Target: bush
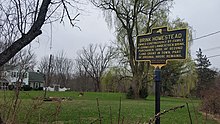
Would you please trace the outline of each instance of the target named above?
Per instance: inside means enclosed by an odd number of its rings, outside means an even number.
[[[43,89],[43,87],[39,87],[37,88],[33,88],[34,91],[42,91]]]
[[[130,85],[130,89],[129,87],[126,97],[128,99],[134,99],[135,98],[134,93],[134,91],[132,87]]]
[[[24,85],[23,88],[24,91],[29,91],[33,89],[28,85]]]
[[[39,87],[38,90],[42,91],[43,89],[43,87]]]
[[[8,88],[9,90],[13,90],[15,88],[14,85],[9,85]]]
[[[206,96],[205,94],[202,100],[202,110],[205,112],[209,112],[211,114],[220,114],[220,94],[219,90],[217,93],[217,91],[209,90],[210,91],[206,91]]]
[[[148,95],[148,88],[144,87],[141,89],[140,89],[139,93],[139,97],[142,98],[146,98]]]
[[[204,90],[202,93],[202,110],[205,112],[207,112],[211,114],[220,114],[220,84],[218,83],[220,80],[219,78],[216,83],[211,88],[207,90]]]

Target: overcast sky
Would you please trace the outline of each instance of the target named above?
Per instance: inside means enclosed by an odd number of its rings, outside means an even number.
[[[38,39],[39,43],[32,43],[32,47],[37,55],[39,59],[44,56],[49,56],[49,53],[55,54],[63,50],[66,53],[67,57],[74,59],[76,56],[76,52],[84,47],[88,46],[89,43],[109,43],[114,40],[115,40],[114,35],[114,30],[109,28],[103,17],[103,15],[101,11],[97,9],[90,5],[86,6],[86,7],[89,12],[85,12],[77,19],[81,20],[76,24],[81,27],[81,31],[77,28],[72,28],[68,23],[62,24],[53,24],[52,29],[52,50],[50,50],[51,33],[51,29],[49,25],[44,27],[42,35]],[[220,10],[220,0],[174,0],[175,4],[174,5],[170,15],[172,19],[178,17],[189,23],[189,25],[193,27],[194,30],[193,35],[194,39],[198,37],[202,36],[219,31],[220,31],[220,18],[219,14]],[[200,48],[202,49],[204,54],[208,56],[208,57],[216,55],[220,55],[220,33],[200,39],[194,41],[191,47],[192,55],[195,59],[196,50]],[[209,58],[213,66],[213,67],[220,68],[220,56]]]
[[[205,35],[219,31],[220,31],[220,17],[219,15],[220,9],[219,4],[220,6],[220,0],[174,0],[175,2],[173,10],[172,8],[172,12],[171,16],[174,17],[179,17],[183,19],[191,25],[195,31],[193,33],[193,37],[194,39]],[[220,56],[214,57],[211,56],[220,55],[220,32],[219,33],[200,39],[194,41],[192,47],[191,45],[192,56],[195,58],[196,51],[200,48],[201,48],[204,54],[208,57],[212,57],[213,58],[209,58],[213,66],[212,67],[220,68]]]

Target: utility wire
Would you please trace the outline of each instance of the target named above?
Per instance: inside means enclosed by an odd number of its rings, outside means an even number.
[[[216,32],[205,35],[199,37],[191,40],[192,41],[204,38],[209,36],[214,35],[218,33],[220,33],[220,29],[219,31],[216,31]],[[218,49],[220,49],[220,46],[215,47],[202,50],[204,51],[210,51]]]
[[[215,55],[207,57],[207,58],[211,58],[218,57],[220,56],[220,54],[216,55]]]
[[[203,52],[206,52],[214,50],[220,49],[220,46],[216,46],[218,47],[214,47],[206,49],[202,49]],[[192,53],[196,53],[196,51],[192,51]]]
[[[205,35],[199,37],[194,39],[191,40],[193,41],[198,40],[203,38],[207,38],[206,37],[220,33],[220,29],[219,31],[216,31],[216,32]],[[220,46],[216,47],[215,47],[203,50],[204,51],[209,51],[213,50],[220,49]],[[207,57],[207,58],[211,58],[218,57],[220,56],[220,54],[216,55],[215,55]]]
[[[220,46],[216,46],[218,47],[214,47],[206,49],[202,49],[203,52],[206,52],[218,49],[220,49]],[[195,53],[195,51],[192,52]]]
[[[191,40],[194,40],[192,41],[204,38],[209,36],[214,35],[218,33],[220,33],[220,29],[219,31],[216,31],[216,32],[205,35]]]
[[[205,57],[207,58],[211,58],[220,57],[220,54],[216,55]]]
[[[220,49],[220,46],[216,47],[205,49],[202,51],[210,51],[218,49]]]
[[[213,50],[220,49],[220,46],[216,47],[215,47],[203,50],[204,51],[209,51]],[[207,58],[211,58],[218,57],[220,56],[220,54],[216,55],[215,55],[207,57]]]

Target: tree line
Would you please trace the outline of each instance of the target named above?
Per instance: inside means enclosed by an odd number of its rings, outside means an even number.
[[[101,9],[109,27],[114,27],[116,30],[116,39],[113,44],[116,46],[104,46],[91,44],[82,49],[78,54],[76,60],[73,61],[67,58],[62,52],[52,57],[51,68],[49,76],[50,77],[50,82],[52,82],[65,86],[74,80],[81,82],[92,82],[91,85],[95,91],[126,91],[130,90],[134,98],[142,97],[146,97],[148,93],[153,91],[149,90],[149,87],[154,87],[153,78],[154,80],[153,68],[151,67],[149,62],[139,62],[135,61],[135,52],[136,36],[142,34],[150,33],[152,28],[167,25],[170,29],[185,28],[189,28],[189,45],[192,41],[192,29],[187,22],[179,18],[171,20],[169,16],[170,10],[174,0],[149,0],[145,1],[141,0],[90,0],[89,2],[99,9]],[[16,57],[21,49],[25,47],[29,44],[42,33],[42,26],[51,23],[58,21],[58,20],[62,22],[65,18],[69,19],[69,23],[74,27],[78,17],[80,8],[77,7],[77,4],[82,4],[78,1],[58,0],[22,0],[8,0],[0,4],[0,16],[1,14],[0,27],[1,32],[0,35],[1,50],[0,57],[0,66],[12,62],[17,62]],[[169,62],[162,70],[163,83],[161,89],[161,93],[164,95],[173,95],[178,94],[182,96],[186,96],[191,93],[193,88],[199,86],[194,92],[198,92],[206,86],[199,85],[202,82],[208,82],[212,80],[210,79],[203,80],[204,76],[198,74],[203,74],[210,71],[209,69],[204,70],[204,68],[200,69],[199,68],[192,59],[189,51],[189,56],[186,61],[175,61]],[[49,57],[44,57],[39,64],[39,70],[46,75],[48,71],[48,67]],[[210,74],[216,75],[216,71]],[[20,61],[24,62],[22,56]],[[216,76],[207,76],[211,78]],[[72,14],[74,10],[76,14]]]

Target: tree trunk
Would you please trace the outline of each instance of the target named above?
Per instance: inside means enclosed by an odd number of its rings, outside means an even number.
[[[94,91],[97,92],[98,90],[97,86],[97,82],[94,82],[94,89],[95,87]]]
[[[49,4],[50,6],[51,0],[43,0],[42,4],[40,8],[40,10],[38,14],[37,20],[35,21],[30,29],[27,33],[28,34],[22,34],[21,38],[20,38],[14,42],[14,43],[1,53],[0,54],[0,66],[4,65],[7,62],[17,53],[23,48],[31,42],[38,36],[42,33],[41,28],[43,25],[45,21],[46,16],[48,9]]]
[[[132,87],[134,90],[134,94],[135,98],[139,98],[139,94],[140,88],[141,88],[143,83],[142,83],[144,76],[144,62],[140,63],[135,60],[135,50],[134,41],[132,35],[133,37],[132,32],[132,30],[129,30],[128,28],[127,32],[128,36],[129,45],[130,49],[129,47],[130,53],[130,57],[129,61],[133,76],[132,83]]]
[[[134,75],[133,78],[132,82],[132,86],[134,90],[134,94],[135,98],[139,98],[140,82],[140,79],[139,81],[138,76]]]
[[[98,91],[96,92],[101,92],[101,82],[97,82],[97,87]]]

